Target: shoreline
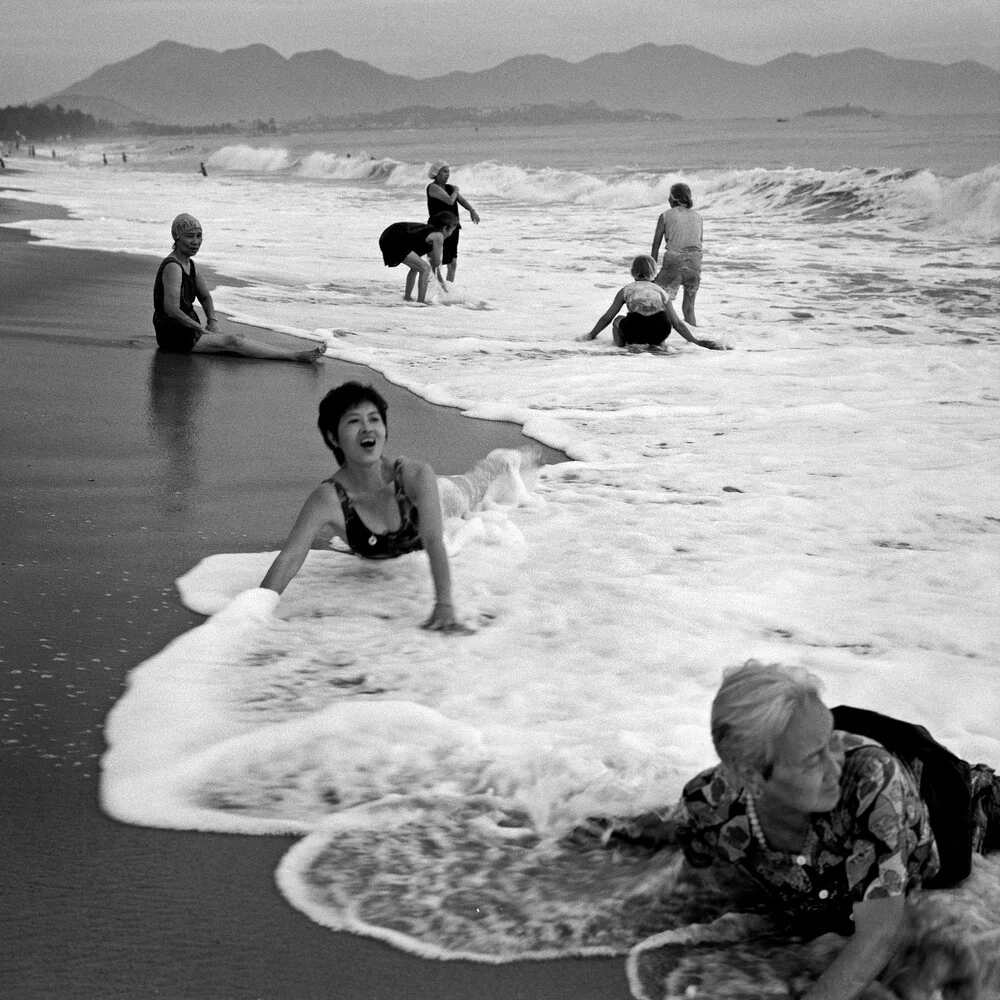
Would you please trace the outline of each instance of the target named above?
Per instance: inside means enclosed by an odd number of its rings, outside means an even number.
[[[0,600],[6,624],[0,652],[3,681],[2,828],[10,862],[2,929],[6,946],[0,992],[13,1000],[131,1000],[148,995],[175,1000],[450,998],[628,998],[623,960],[595,959],[489,965],[421,960],[371,939],[329,932],[290,907],[273,886],[273,872],[292,839],[161,830],[118,824],[99,811],[96,792],[104,716],[120,696],[127,672],[204,618],[182,607],[172,582],[201,558],[217,552],[271,550],[280,544],[308,490],[325,474],[330,461],[314,427],[316,401],[330,385],[363,369],[327,360],[312,365],[159,354],[152,339],[150,291],[155,258],[51,247],[5,226],[17,212],[0,199],[0,351],[7,408],[5,449],[8,543],[0,564]],[[514,425],[464,418],[386,382],[393,450],[420,450],[441,474],[460,470],[491,447],[528,443]]]

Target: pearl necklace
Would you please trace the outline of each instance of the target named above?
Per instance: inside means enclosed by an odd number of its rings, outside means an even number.
[[[748,791],[746,794],[746,811],[750,826],[755,839],[764,850],[770,850],[769,846],[765,836],[757,813],[753,794]]]
[[[746,795],[746,811],[753,836],[761,848],[766,851],[772,851],[764,833],[757,812],[753,795],[748,791]],[[801,851],[795,853],[793,859],[796,866],[805,867],[808,862],[808,853],[811,834],[811,831]],[[825,889],[820,891],[819,895],[821,899],[826,899],[829,893]],[[787,854],[792,854],[788,851],[783,852]]]

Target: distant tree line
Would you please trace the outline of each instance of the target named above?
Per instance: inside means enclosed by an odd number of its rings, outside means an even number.
[[[144,121],[135,121],[117,130],[129,134],[155,136],[202,135],[215,134],[278,134],[279,128],[273,116],[268,122],[258,119],[251,121],[241,120],[236,123],[229,122],[196,126],[156,123]]]
[[[66,110],[60,105],[52,107],[42,104],[31,106],[25,104],[16,106],[11,105],[0,109],[0,141],[11,143],[19,140],[31,142],[61,137],[70,138],[82,138],[115,131],[112,124],[77,110]]]
[[[422,127],[441,127],[465,125],[486,126],[525,126],[558,124],[680,121],[683,116],[670,112],[660,112],[637,109],[608,110],[591,101],[563,105],[535,104],[493,108],[412,106],[379,112],[357,112],[340,117],[321,116],[285,124],[284,128],[296,131],[385,128],[396,129]]]

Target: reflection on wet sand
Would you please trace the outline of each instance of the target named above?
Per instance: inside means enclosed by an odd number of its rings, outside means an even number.
[[[164,452],[164,462],[155,493],[158,506],[165,512],[182,512],[187,509],[190,492],[196,481],[198,421],[197,416],[206,385],[205,359],[185,354],[174,354],[155,351],[149,364],[147,426],[153,443]]]

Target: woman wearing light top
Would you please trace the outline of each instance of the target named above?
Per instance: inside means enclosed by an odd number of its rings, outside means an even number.
[[[577,339],[586,342],[594,339],[611,323],[613,343],[622,348],[630,345],[661,346],[674,328],[689,342],[711,349],[723,349],[714,342],[695,338],[677,315],[666,292],[651,280],[657,269],[655,260],[648,255],[640,255],[633,260],[631,271],[634,281],[618,291],[611,305],[589,332]],[[617,316],[623,306],[628,308],[625,316]]]
[[[699,213],[694,210],[691,190],[687,184],[677,182],[670,188],[669,201],[670,208],[659,216],[652,245],[652,258],[657,261],[661,243],[665,240],[662,268],[653,281],[666,290],[672,300],[679,287],[683,287],[682,313],[685,321],[692,326],[697,326],[694,309],[695,299],[700,283],[702,260],[703,221]]]

